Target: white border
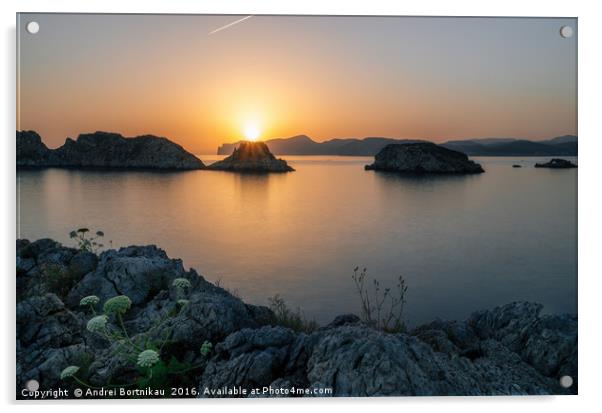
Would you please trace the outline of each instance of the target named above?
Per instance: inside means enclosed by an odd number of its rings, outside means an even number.
[[[396,2],[380,0],[356,1],[294,0],[222,0],[192,1],[180,0],[158,1],[91,0],[18,1],[0,1],[3,41],[3,48],[1,69],[4,92],[0,105],[5,134],[2,140],[2,177],[3,185],[1,254],[4,300],[3,307],[2,373],[0,377],[2,400],[11,410],[16,407],[29,409],[55,411],[61,410],[98,411],[126,406],[161,412],[174,403],[177,409],[244,411],[286,410],[291,412],[337,408],[355,412],[363,411],[373,405],[378,409],[414,409],[451,412],[506,412],[510,410],[544,410],[550,412],[584,411],[599,408],[602,404],[599,389],[600,348],[601,280],[602,276],[598,256],[601,213],[600,197],[602,182],[602,135],[600,110],[598,104],[602,91],[600,87],[601,60],[600,53],[602,18],[595,1],[555,0],[541,1],[507,0],[498,2],[469,0]],[[579,247],[579,369],[580,396],[570,397],[494,397],[472,398],[463,397],[309,400],[238,400],[98,402],[77,403],[67,402],[16,404],[12,401],[14,397],[15,307],[14,284],[15,184],[14,134],[15,128],[15,15],[16,11],[27,12],[205,13],[260,14],[431,15],[480,16],[524,16],[579,17]]]

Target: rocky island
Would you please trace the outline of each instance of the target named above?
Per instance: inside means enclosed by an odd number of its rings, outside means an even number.
[[[253,397],[252,389],[268,387],[287,391],[279,396],[512,395],[577,394],[577,316],[541,314],[542,305],[526,302],[517,302],[474,313],[465,321],[434,321],[404,333],[388,333],[369,326],[354,315],[339,315],[329,324],[310,332],[295,331],[281,325],[270,308],[247,304],[227,291],[207,281],[193,269],[186,271],[181,260],[169,258],[164,251],[153,245],[109,249],[97,255],[85,249],[65,247],[50,238],[34,241],[16,240],[17,325],[17,399],[28,398],[24,383],[35,378],[41,385],[40,390],[63,388],[71,391],[65,398],[72,397],[75,387],[91,392],[88,398],[94,397],[94,388],[125,389],[114,397]],[[567,389],[560,386],[559,377],[570,375],[575,383]],[[322,389],[321,393],[290,393],[293,389]],[[171,387],[186,388],[186,393],[170,395]]]
[[[220,161],[218,161],[208,166],[208,169],[217,170],[241,172],[255,172],[259,173],[276,172],[290,172],[295,170],[288,165],[285,160],[276,158],[270,151],[267,145],[263,142],[258,142],[242,141],[230,156]]]
[[[109,168],[181,170],[204,169],[205,166],[202,161],[179,145],[165,138],[147,135],[130,138],[126,138],[117,133],[99,132],[87,134],[80,134],[76,141],[68,137],[63,146],[56,149],[50,149],[43,143],[39,134],[34,131],[17,131],[17,167],[58,167],[81,168]]]
[[[572,162],[568,160],[556,158],[555,158],[550,161],[545,163],[536,163],[535,166],[537,168],[543,168],[560,169],[577,168],[577,165]]]
[[[429,142],[419,142],[421,143],[390,144],[383,148],[375,157],[375,161],[373,164],[364,166],[366,170],[384,171],[411,174],[471,174],[484,172],[483,168],[479,164],[469,160],[467,155]]]

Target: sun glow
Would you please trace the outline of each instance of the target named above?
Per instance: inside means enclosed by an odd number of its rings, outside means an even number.
[[[261,133],[260,129],[257,123],[251,122],[250,122],[245,125],[244,130],[244,135],[247,140],[252,141],[256,141],[259,137]]]

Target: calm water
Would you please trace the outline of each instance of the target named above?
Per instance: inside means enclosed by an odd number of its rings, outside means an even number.
[[[537,158],[476,158],[487,171],[479,176],[408,178],[362,170],[371,157],[285,157],[297,171],[289,174],[249,175],[212,171],[197,171],[168,173],[80,171],[54,169],[18,172],[20,199],[18,237],[33,239],[50,236],[70,246],[69,231],[82,226],[103,230],[114,246],[155,243],[165,249],[171,257],[182,257],[185,267],[193,267],[211,281],[221,280],[222,285],[237,291],[248,303],[267,304],[267,297],[280,293],[292,306],[300,306],[308,317],[327,323],[337,314],[360,311],[351,277],[354,266],[367,267],[370,275],[379,279],[383,285],[393,285],[401,273],[409,285],[406,315],[411,324],[442,318],[465,318],[471,311],[517,300],[532,300],[544,303],[548,312],[576,312],[577,253],[577,170],[552,170],[532,168]],[[511,168],[514,163],[523,164],[523,169]],[[215,156],[204,157],[205,161],[216,160]]]

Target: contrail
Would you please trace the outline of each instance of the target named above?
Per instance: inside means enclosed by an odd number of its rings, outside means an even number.
[[[223,26],[216,29],[210,32],[209,35],[211,35],[225,29],[230,27],[241,22],[250,18],[254,16],[253,15],[249,15],[240,19]]]

